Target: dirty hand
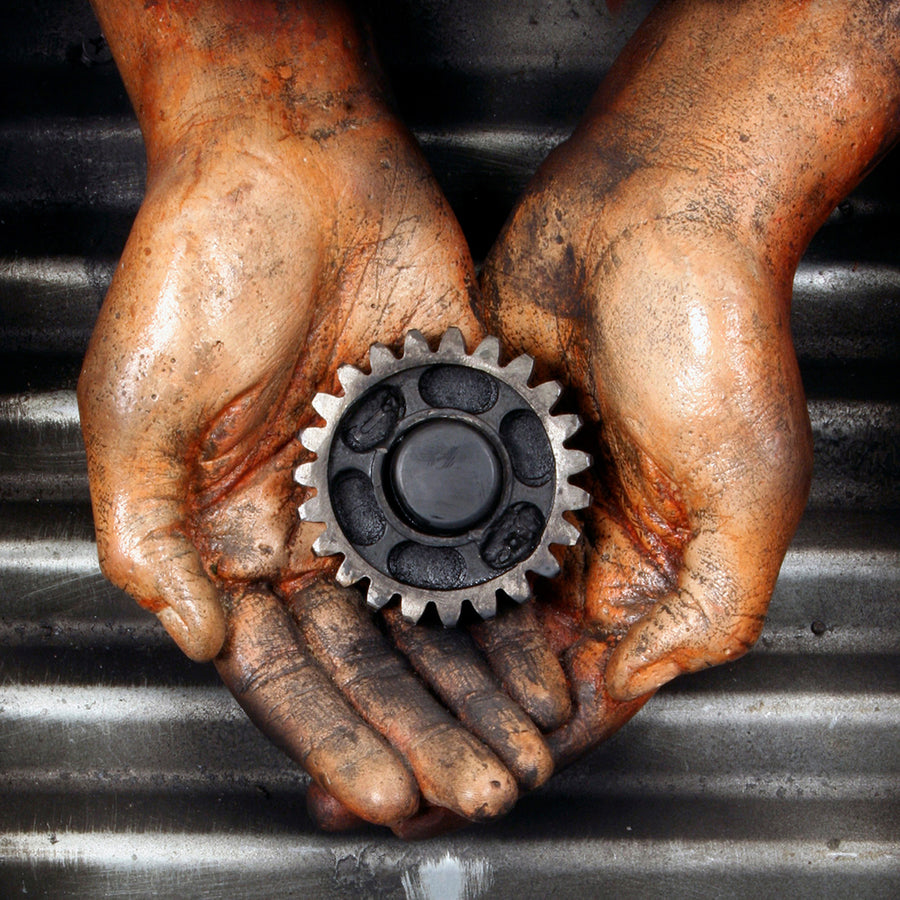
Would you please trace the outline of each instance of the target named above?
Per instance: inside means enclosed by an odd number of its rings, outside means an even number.
[[[155,613],[179,646],[194,660],[214,659],[224,681],[257,725],[308,770],[318,785],[316,816],[327,821],[330,797],[366,820],[402,828],[421,800],[472,820],[506,812],[521,785],[532,788],[549,776],[553,762],[538,730],[492,681],[482,681],[482,744],[435,700],[373,623],[357,593],[333,585],[333,560],[314,560],[310,550],[317,526],[299,526],[296,511],[304,496],[291,477],[302,453],[296,434],[317,419],[309,404],[317,390],[337,393],[336,364],[363,360],[372,341],[397,344],[411,327],[433,337],[456,324],[471,347],[481,334],[472,309],[473,269],[460,229],[410,137],[387,108],[369,45],[340,4],[190,3],[95,0],[96,10],[138,114],[148,152],[147,191],[95,329],[78,387],[101,564],[107,575]]]
[[[545,731],[557,765],[569,762],[616,731],[663,683],[680,674],[738,658],[757,638],[782,559],[805,503],[810,469],[810,432],[788,321],[792,276],[806,243],[834,206],[896,138],[900,123],[900,34],[897,3],[735,3],[685,0],[658,5],[617,61],[574,136],[549,157],[518,205],[484,268],[483,293],[487,329],[501,338],[510,358],[524,351],[537,359],[537,381],[555,377],[572,388],[570,401],[586,422],[579,440],[596,457],[590,484],[596,502],[583,520],[584,540],[563,556],[563,577],[537,584],[535,601],[463,634],[411,626],[390,613],[391,635],[445,703],[458,709],[452,664],[465,652],[485,661],[510,693]]]
[[[814,231],[900,131],[900,45],[897,4],[748,2],[740,5],[695,0],[660,4],[624,50],[573,137],[551,155],[530,185],[485,264],[482,281],[485,324],[512,356],[525,352],[537,359],[537,379],[557,378],[572,389],[570,401],[586,423],[579,440],[596,458],[590,481],[595,503],[583,518],[583,541],[564,554],[561,578],[539,582],[531,605],[473,629],[475,641],[509,693],[547,730],[564,702],[567,679],[575,712],[547,736],[557,766],[571,761],[621,727],[660,686],[676,676],[738,658],[758,637],[781,563],[806,501],[811,467],[811,432],[788,324],[792,279],[801,254]],[[425,679],[443,696],[448,654],[412,627],[392,621],[395,637]],[[519,648],[536,646],[542,638],[554,649],[550,656],[519,658]]]
[[[535,612],[569,676],[575,705],[574,717],[548,738],[558,766],[599,742],[626,721],[654,691],[672,678],[740,657],[757,639],[783,557],[805,505],[811,468],[811,435],[788,324],[792,281],[802,250],[830,212],[900,132],[900,43],[897,4],[748,2],[740,5],[696,0],[659,5],[621,55],[573,137],[549,157],[513,214],[484,268],[485,327],[500,337],[511,356],[524,351],[537,358],[539,374],[572,385],[574,404],[586,423],[582,439],[594,455],[593,507],[585,518],[583,544],[565,555],[563,578],[538,585]],[[524,664],[506,666],[506,682],[526,684],[535,674]]]

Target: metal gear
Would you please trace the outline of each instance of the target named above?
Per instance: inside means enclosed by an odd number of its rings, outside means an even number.
[[[317,492],[299,508],[301,520],[327,525],[312,547],[317,556],[344,554],[336,579],[344,586],[368,579],[367,603],[376,610],[400,594],[402,615],[415,623],[433,602],[444,626],[456,625],[464,600],[484,619],[496,614],[498,590],[520,603],[531,595],[525,571],[552,577],[560,571],[549,544],[573,545],[579,531],[563,518],[563,512],[587,507],[591,496],[568,480],[591,464],[588,454],[563,447],[582,424],[576,415],[550,415],[562,389],[556,381],[528,387],[534,361],[525,354],[501,367],[498,340],[489,336],[468,356],[460,330],[451,327],[433,352],[421,332],[409,331],[399,360],[384,344],[373,344],[369,352],[370,374],[344,364],[337,373],[345,395],[316,394],[312,402],[326,425],[304,429],[299,438],[317,458],[296,468],[295,480]]]

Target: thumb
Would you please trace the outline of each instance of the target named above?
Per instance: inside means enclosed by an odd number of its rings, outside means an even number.
[[[146,608],[155,613],[169,634],[186,655],[195,661],[208,661],[217,655],[225,639],[226,625],[220,592],[207,576],[197,550],[181,531],[182,512],[177,501],[147,498],[133,486],[126,492],[116,491],[114,503],[105,503],[107,485],[92,477],[92,496],[94,500],[99,560],[104,574]]]
[[[607,690],[617,701],[629,701],[657,689],[680,674],[694,672],[739,658],[752,647],[760,633],[786,544],[773,535],[766,543],[752,541],[752,535],[745,535],[744,541],[730,540],[729,536],[713,532],[696,537],[685,554],[683,567],[675,590],[658,600],[648,612],[629,629],[611,656],[606,671]]]
[[[108,380],[89,373],[80,379],[78,397],[87,461],[99,561],[103,574],[155,615],[188,658],[204,662],[216,656],[225,640],[225,617],[219,591],[207,576],[198,552],[185,533],[187,472],[182,453],[164,451],[164,424],[158,416],[149,427],[146,420],[135,421],[111,414],[111,404],[105,402]]]

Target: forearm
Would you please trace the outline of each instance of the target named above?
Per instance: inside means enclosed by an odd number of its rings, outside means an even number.
[[[383,114],[380,78],[367,36],[345,4],[336,0],[294,0],[289,9],[273,0],[158,0],[152,4],[137,0],[91,0],[138,116],[151,162],[189,132],[209,127],[209,138],[214,140],[229,122],[305,136],[327,135],[342,123]]]
[[[650,16],[626,48],[596,96],[575,140],[584,145],[585,165],[594,168],[599,188],[614,197],[627,191],[635,215],[730,233],[768,262],[777,280],[788,282],[809,239],[838,202],[894,142],[900,131],[900,3],[845,0],[806,3],[751,1],[740,3],[664,1]]]

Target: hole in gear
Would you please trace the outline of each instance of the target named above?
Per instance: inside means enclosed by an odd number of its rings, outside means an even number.
[[[388,385],[379,385],[368,392],[355,403],[342,418],[340,426],[340,436],[345,445],[355,452],[365,453],[388,440],[405,414],[406,407],[402,393],[397,389]]]
[[[390,573],[395,579],[411,586],[428,589],[448,590],[461,586],[467,569],[465,560],[459,552],[451,547],[428,546],[409,541],[394,546],[388,557],[388,566]]]
[[[543,424],[535,413],[529,410],[514,410],[504,415],[499,431],[510,458],[510,462],[517,479],[528,486],[540,486],[547,483],[552,476],[555,465],[553,452]]]
[[[519,502],[509,507],[501,516],[486,536],[480,548],[482,558],[493,568],[499,571],[506,570],[531,555],[538,546],[544,529],[545,521],[539,509],[530,502]]]
[[[385,533],[387,521],[376,497],[372,482],[363,472],[353,469],[346,469],[336,475],[331,486],[331,495],[332,505],[339,525],[351,542],[356,545],[369,546],[376,543]]]
[[[491,375],[472,368],[454,365],[435,365],[427,368],[419,378],[418,387],[421,398],[433,408],[453,408],[473,414],[481,414],[491,409],[497,402],[499,395],[499,385]]]

